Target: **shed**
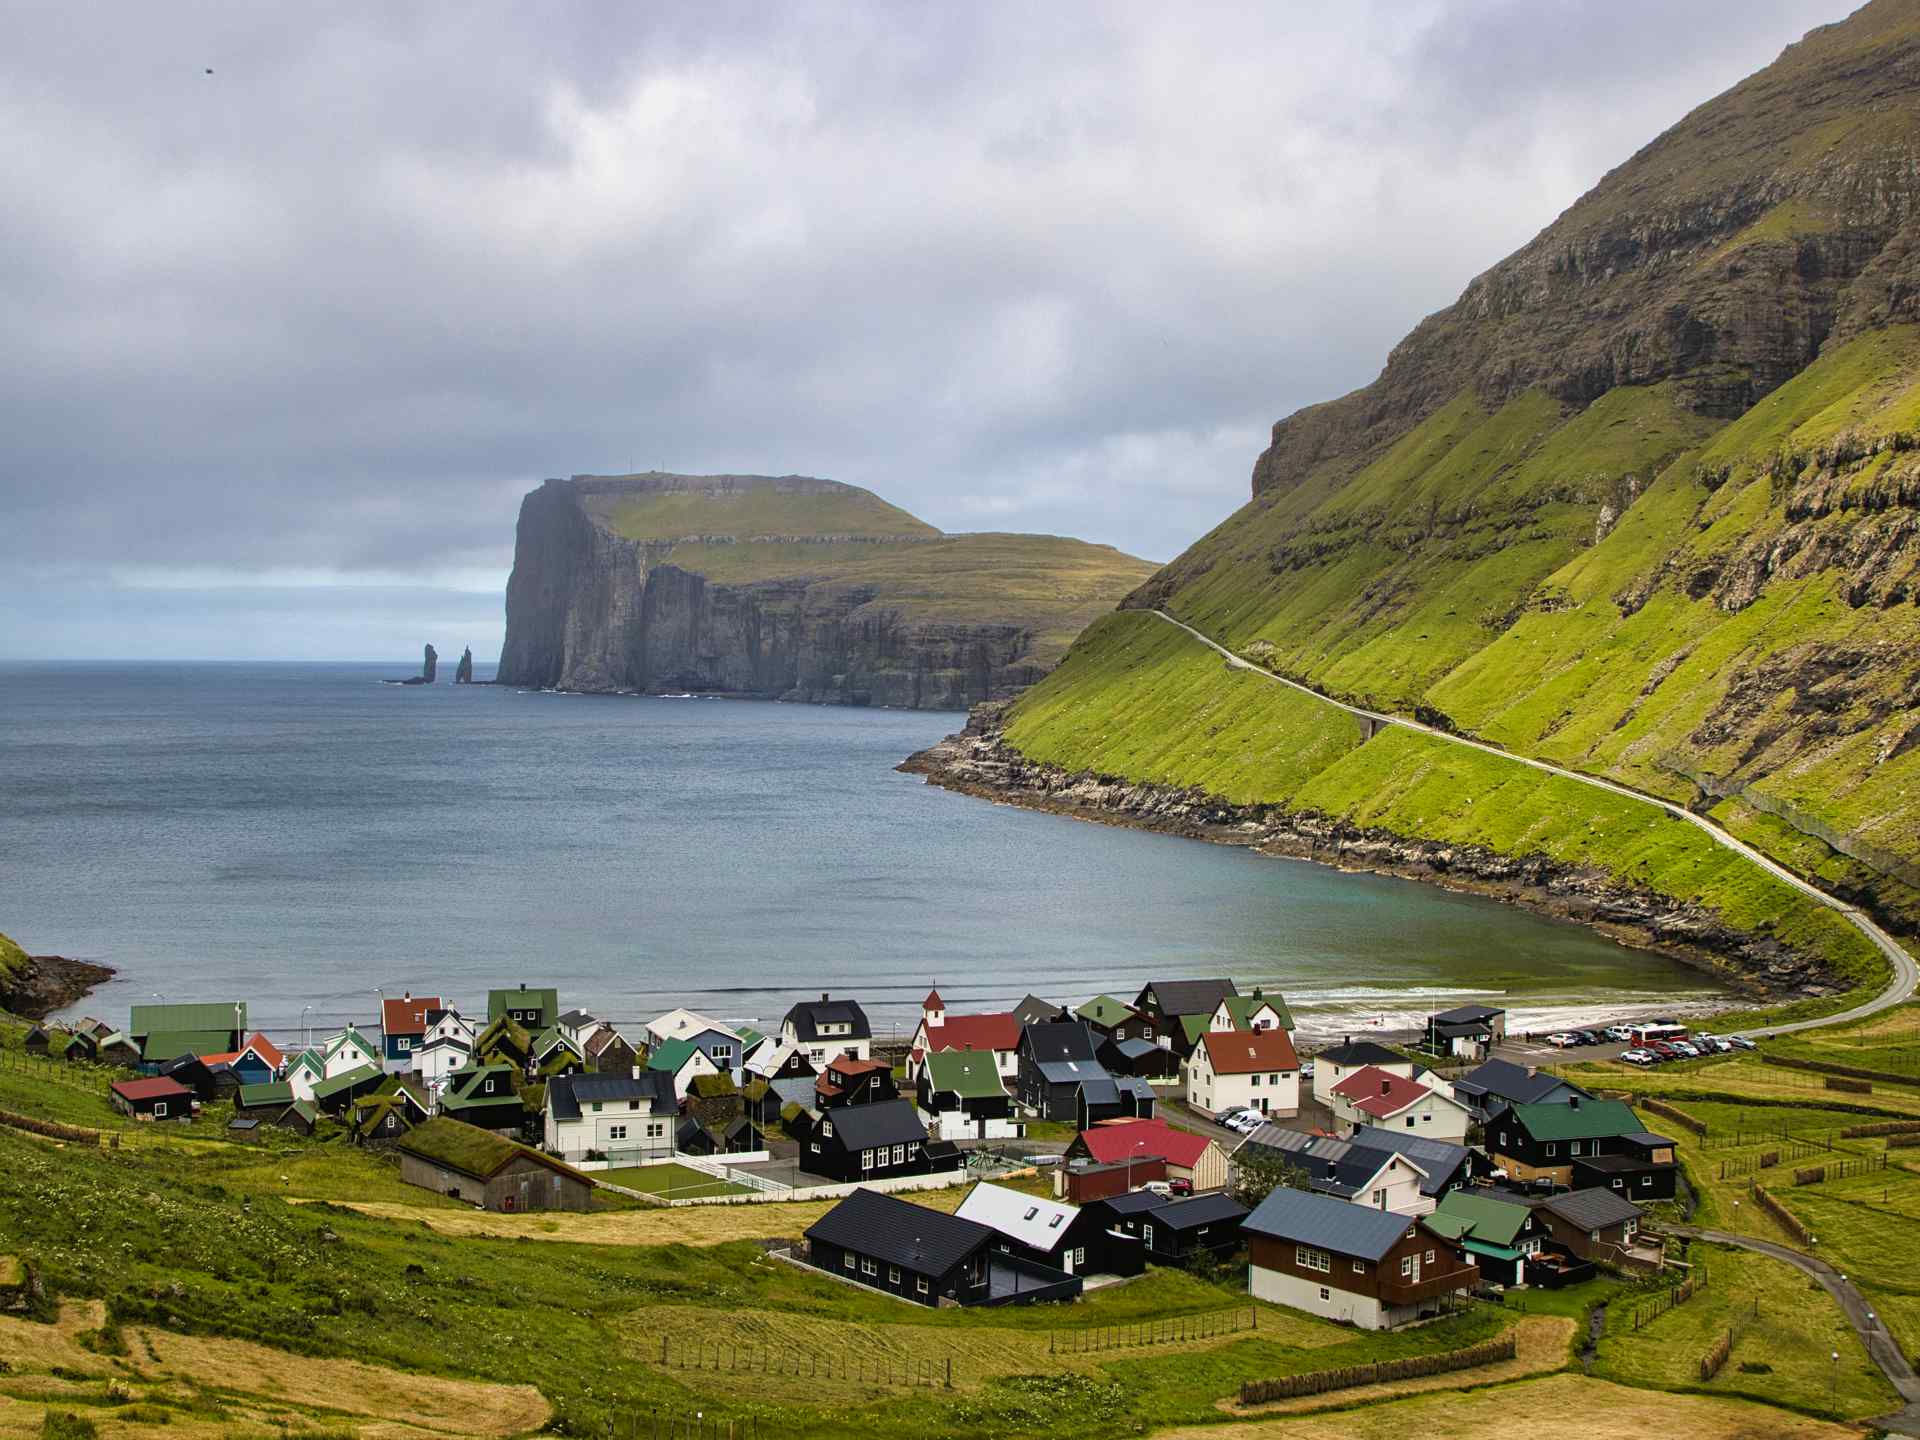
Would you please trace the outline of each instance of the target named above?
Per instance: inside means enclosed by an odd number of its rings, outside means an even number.
[[[193,1092],[179,1082],[163,1077],[149,1077],[112,1082],[109,1091],[113,1104],[124,1113],[141,1120],[192,1119],[195,1103]]]
[[[445,1117],[437,1117],[415,1127],[398,1141],[402,1180],[494,1211],[587,1210],[595,1181],[561,1161],[477,1127]]]

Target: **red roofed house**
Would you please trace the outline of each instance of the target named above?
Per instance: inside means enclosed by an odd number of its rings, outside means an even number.
[[[824,1109],[894,1100],[900,1097],[890,1066],[883,1061],[863,1060],[842,1056],[833,1060],[815,1080],[815,1091],[818,1107]]]
[[[430,996],[415,997],[408,992],[397,998],[383,998],[381,1020],[382,1036],[382,1068],[391,1073],[406,1073],[414,1068],[413,1052],[423,1045],[429,1022],[429,1012],[439,1012],[449,1008],[443,998]]]
[[[911,1041],[908,1060],[908,1078],[917,1082],[925,1055],[949,1049],[993,1052],[996,1070],[1003,1082],[1013,1082],[1018,1073],[1018,1050],[1023,1026],[1011,1012],[964,1015],[949,1015],[936,988],[923,1001],[923,1015]]]
[[[194,1091],[175,1081],[161,1076],[112,1082],[110,1093],[113,1104],[124,1113],[136,1119],[155,1120],[175,1119],[190,1120],[194,1117]]]
[[[1188,1180],[1196,1192],[1223,1188],[1227,1184],[1228,1158],[1219,1145],[1207,1137],[1173,1127],[1160,1118],[1104,1122],[1082,1131],[1065,1152],[1066,1160],[1086,1159],[1105,1165],[1157,1157],[1165,1161],[1165,1177],[1170,1180]]]
[[[1291,1038],[1283,1027],[1256,1029],[1230,1029],[1204,1033],[1187,1062],[1186,1094],[1189,1105],[1212,1116],[1233,1109],[1252,1109],[1276,1118],[1291,1118],[1299,1112],[1299,1063]]]
[[[1394,1131],[1411,1131],[1427,1138],[1463,1144],[1470,1119],[1468,1109],[1443,1089],[1367,1065],[1337,1084],[1330,1093],[1331,1107],[1348,1134],[1357,1126],[1370,1125]]]

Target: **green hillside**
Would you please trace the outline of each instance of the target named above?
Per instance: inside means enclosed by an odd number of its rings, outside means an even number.
[[[8,989],[14,981],[24,973],[28,965],[29,958],[26,952],[6,934],[0,932],[0,992]]]
[[[1920,244],[1920,5],[1883,0],[1789,48],[1775,65],[1693,112],[1402,342],[1372,386],[1282,420],[1255,468],[1250,502],[1164,569],[1126,603],[1170,612],[1231,648],[1335,696],[1406,714],[1707,810],[1741,836],[1911,929],[1920,919]],[[1338,816],[1402,833],[1585,862],[1824,956],[1856,983],[1878,970],[1851,930],[1648,808],[1399,730],[1362,744],[1351,724],[1246,676],[1157,620],[1123,615],[1086,633],[1057,671],[1012,711],[1007,739],[1032,757]]]

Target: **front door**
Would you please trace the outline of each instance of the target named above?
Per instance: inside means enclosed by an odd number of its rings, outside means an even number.
[[[1411,1257],[1411,1282],[1417,1284],[1421,1277],[1421,1255],[1416,1251]]]

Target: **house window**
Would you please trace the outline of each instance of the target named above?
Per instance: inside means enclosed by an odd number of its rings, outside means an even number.
[[[1643,1175],[1640,1179],[1641,1188],[1651,1188],[1654,1178],[1650,1175]]]
[[[863,1258],[861,1268],[863,1274],[871,1276],[878,1274],[878,1266],[876,1261],[871,1258]]]
[[[821,1151],[821,1147],[818,1141],[812,1142],[810,1148],[812,1153],[819,1154]]]
[[[411,1048],[411,1037],[398,1037],[396,1042],[398,1051],[403,1052],[408,1052]]]
[[[1260,1086],[1262,1078],[1258,1073],[1251,1075],[1251,1083],[1252,1087],[1257,1088]]]
[[[1501,1132],[1499,1136],[1499,1143],[1504,1149],[1508,1144],[1508,1136],[1506,1132]]]
[[[1356,1259],[1351,1262],[1351,1267],[1354,1273],[1363,1274],[1366,1272],[1366,1261]]]
[[[1153,1228],[1151,1223],[1146,1223],[1143,1229],[1143,1240],[1146,1247],[1150,1249],[1153,1244]]]
[[[1319,1299],[1324,1302],[1330,1301],[1330,1292],[1328,1287],[1319,1287]]]
[[[928,1293],[929,1289],[929,1285],[926,1277],[916,1277],[916,1289],[918,1293],[924,1295]]]
[[[1302,1245],[1296,1245],[1296,1264],[1302,1268],[1325,1273],[1330,1272],[1331,1264],[1329,1253],[1323,1249]]]
[[[904,1143],[893,1146],[893,1163],[898,1164],[904,1163],[906,1159],[906,1148]]]
[[[898,1285],[901,1280],[901,1272],[899,1267],[890,1265],[888,1271],[888,1279],[890,1284]]]
[[[600,1102],[592,1102],[592,1111],[595,1113],[599,1113],[602,1107]]]
[[[1386,1205],[1387,1191],[1383,1188],[1378,1188],[1373,1191],[1372,1198],[1372,1203],[1379,1208],[1385,1209]]]
[[[821,1129],[823,1135],[830,1137],[833,1135],[832,1121],[823,1119]]]
[[[1613,1188],[1617,1190],[1625,1188],[1623,1180],[1619,1178],[1614,1178],[1611,1183]]]
[[[1411,1277],[1412,1272],[1413,1260],[1413,1256],[1408,1256],[1402,1258],[1401,1267],[1401,1273],[1403,1277]]]
[[[631,1100],[628,1102],[630,1111],[637,1111],[639,1107],[639,1102],[636,1100]]]
[[[166,1102],[156,1102],[153,1108],[153,1114],[157,1117],[164,1117],[167,1113],[167,1106]]]
[[[843,1265],[846,1270],[853,1271],[856,1265],[856,1257],[850,1252],[843,1252]]]
[[[1085,1251],[1084,1247],[1076,1247],[1072,1253],[1072,1259],[1074,1264],[1077,1269],[1085,1264]]]
[[[1435,1262],[1435,1251],[1429,1248],[1424,1255],[1424,1263],[1431,1267]]]
[[[874,1167],[874,1151],[871,1149],[862,1150],[861,1163],[863,1169],[870,1169]]]
[[[1547,1157],[1554,1157],[1557,1152],[1557,1146],[1553,1143],[1546,1143],[1544,1152]]]
[[[1405,1122],[1406,1128],[1415,1128],[1416,1120],[1414,1116],[1408,1116]]]
[[[1582,1154],[1582,1141],[1575,1140],[1570,1143],[1570,1156],[1577,1157]]]
[[[665,1132],[664,1122],[648,1123],[646,1131],[648,1138],[655,1139],[663,1137]]]
[[[907,1146],[908,1159],[916,1158],[921,1148],[919,1142],[909,1142]]]
[[[624,1125],[614,1125],[609,1127],[609,1138],[613,1140],[625,1140],[627,1137],[627,1127]]]

